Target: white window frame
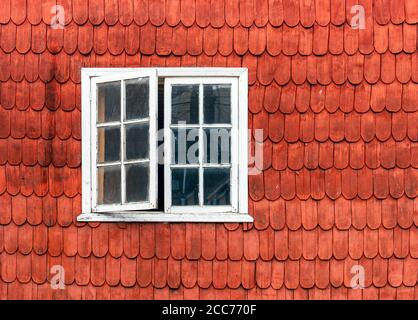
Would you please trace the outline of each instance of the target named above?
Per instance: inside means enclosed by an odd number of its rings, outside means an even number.
[[[248,213],[248,70],[244,68],[81,68],[82,86],[82,193],[82,214],[78,216],[78,221],[83,222],[95,221],[100,222],[225,222],[253,222],[253,218]],[[237,122],[238,126],[237,145],[239,160],[235,160],[237,168],[237,181],[233,182],[236,186],[236,195],[231,194],[231,200],[232,208],[217,208],[211,209],[205,206],[191,210],[185,208],[172,210],[166,209],[166,212],[136,210],[128,211],[124,208],[106,208],[107,210],[94,211],[93,202],[92,164],[92,141],[91,136],[92,126],[91,122],[92,104],[92,83],[96,77],[113,76],[120,79],[121,75],[131,78],[135,78],[134,74],[143,74],[147,72],[156,72],[156,78],[163,78],[168,82],[172,78],[181,79],[182,83],[186,81],[194,81],[187,78],[198,78],[209,82],[215,79],[226,79],[235,78],[237,82]],[[152,188],[157,196],[158,179],[156,175]],[[158,113],[158,95],[156,95],[155,109]],[[166,193],[168,184],[166,180],[164,188]],[[157,84],[153,90],[158,91]],[[165,109],[164,114],[168,114]]]
[[[184,78],[178,77],[176,78],[166,78],[164,86],[165,92],[164,96],[165,100],[164,107],[165,139],[163,140],[170,143],[164,143],[164,163],[165,183],[164,187],[165,191],[165,212],[170,213],[213,213],[238,212],[238,172],[239,166],[238,161],[239,147],[238,142],[239,134],[239,130],[235,130],[238,126],[238,78],[216,77],[210,77],[204,78],[198,77]],[[200,128],[203,124],[203,84],[231,84],[231,123],[230,127],[231,131],[231,177],[230,182],[231,198],[231,205],[227,206],[212,206],[208,205],[182,206],[172,206],[172,197],[171,188],[172,190],[171,168],[175,166],[171,164],[172,151],[171,134],[171,117],[172,97],[171,90],[173,85],[185,85],[189,84],[199,84],[199,125],[195,126]],[[203,139],[201,130],[199,128],[199,164],[193,166],[199,169],[199,202],[203,203],[203,178],[202,163],[204,151]],[[186,167],[191,168],[193,165],[175,165],[178,167]],[[213,127],[219,127],[217,124]]]
[[[126,195],[126,181],[125,164],[130,163],[138,163],[138,161],[126,161],[124,153],[125,148],[125,134],[124,125],[131,123],[139,123],[135,120],[126,122],[124,112],[121,111],[121,117],[120,121],[112,123],[97,124],[97,112],[96,108],[91,107],[89,115],[90,116],[91,162],[91,190],[96,192],[91,192],[91,212],[111,212],[141,210],[148,210],[157,208],[158,169],[157,166],[157,142],[155,138],[158,130],[157,121],[157,116],[158,108],[157,104],[158,88],[158,79],[156,74],[156,70],[139,70],[135,72],[126,72],[95,77],[91,79],[91,106],[97,106],[97,84],[108,83],[108,82],[121,81],[121,109],[125,103],[125,87],[122,81],[140,78],[149,78],[149,117],[145,120],[149,121],[149,168],[150,172],[149,195],[149,201],[140,203],[124,203]],[[97,161],[97,129],[101,127],[106,127],[114,124],[120,126],[121,130],[121,150],[120,161],[116,164],[121,166],[121,180],[122,204],[115,204],[99,205],[97,202],[97,192],[98,188],[97,183],[98,166]],[[107,166],[107,164],[99,166]]]

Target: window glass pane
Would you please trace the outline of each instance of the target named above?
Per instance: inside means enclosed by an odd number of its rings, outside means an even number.
[[[145,118],[149,116],[149,78],[139,78],[141,79],[125,80],[126,106],[126,114],[125,119],[128,120],[136,119]]]
[[[130,124],[125,126],[126,130],[126,155],[125,160],[143,159],[149,159],[149,123],[140,123],[138,124]]]
[[[231,131],[229,129],[221,128],[204,128],[205,136],[205,150],[204,159],[205,163],[216,164],[225,164],[231,162],[231,145],[230,147],[231,142],[230,135]]]
[[[121,204],[121,170],[120,166],[109,166],[105,167],[98,167],[98,195],[97,199],[98,204]]]
[[[205,168],[204,171],[204,205],[230,205],[230,168]]]
[[[204,85],[204,123],[208,124],[219,123],[223,123],[227,124],[231,123],[231,85]]]
[[[97,84],[97,92],[98,90],[97,99],[98,108],[97,121],[98,123],[102,123],[116,121],[120,121],[121,110],[120,106],[121,98],[121,81],[116,81],[114,82]]]
[[[146,164],[134,164],[126,165],[126,202],[135,202],[148,201],[149,197],[149,167],[148,163]]]
[[[172,205],[184,206],[191,205],[199,205],[199,169],[195,168],[183,168],[179,169],[172,169]]]
[[[120,161],[120,145],[121,141],[120,136],[120,126],[114,127],[108,127],[98,128],[98,163],[113,162]]]
[[[199,85],[172,85],[172,119],[171,123],[176,124],[180,122],[185,122],[189,124],[195,124],[199,123]]]
[[[199,129],[188,129],[181,128],[172,130],[173,138],[173,144],[172,148],[174,151],[172,154],[172,160],[171,160],[173,164],[195,164],[199,163]]]

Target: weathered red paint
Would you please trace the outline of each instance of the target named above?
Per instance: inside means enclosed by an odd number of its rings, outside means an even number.
[[[366,9],[366,30],[355,30],[350,27],[350,0],[304,2],[297,0],[136,1],[128,0],[59,1],[65,10],[65,28],[53,30],[50,26],[52,1],[29,1],[1,0],[0,12],[0,298],[5,299],[260,299],[417,299],[418,233],[417,169],[418,65],[417,38],[418,8],[415,0],[393,1],[359,1]],[[254,224],[80,224],[75,219],[81,211],[81,156],[80,67],[138,67],[142,66],[176,67],[189,66],[240,66],[249,68],[249,127],[264,129],[264,158],[261,175],[249,177],[250,212],[255,218]],[[66,290],[53,290],[49,284],[53,264],[65,266]],[[354,290],[350,288],[352,266],[360,264],[365,270],[365,290]]]

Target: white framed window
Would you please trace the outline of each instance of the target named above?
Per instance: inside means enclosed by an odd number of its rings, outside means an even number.
[[[91,144],[91,188],[97,192],[91,192],[92,200],[92,212],[101,212],[139,210],[157,208],[156,180],[157,176],[157,150],[155,137],[157,133],[157,79],[155,70],[149,70],[132,73],[121,73],[93,78],[91,82],[91,125],[90,130]]]
[[[82,214],[78,217],[78,221],[135,221],[176,222],[252,222],[252,217],[248,215],[248,89],[247,70],[243,68],[146,68],[124,69],[87,69],[82,69],[82,193]]]

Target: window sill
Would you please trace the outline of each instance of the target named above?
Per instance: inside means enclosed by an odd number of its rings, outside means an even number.
[[[224,213],[190,214],[192,213],[184,214],[170,214],[162,212],[141,212],[119,213],[113,212],[111,213],[83,213],[77,217],[77,222],[171,222],[175,223],[188,222],[215,223],[213,222],[225,223],[242,222],[253,223],[253,217],[248,214],[228,213]]]

